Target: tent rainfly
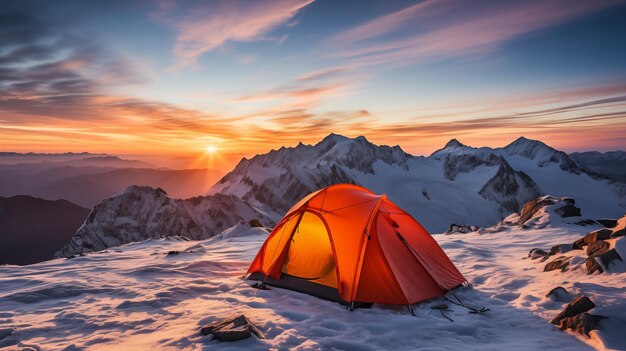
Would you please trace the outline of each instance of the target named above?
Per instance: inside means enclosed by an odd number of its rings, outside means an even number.
[[[305,197],[292,207],[267,238],[248,270],[247,278],[264,282],[269,285],[290,289],[348,305],[350,309],[360,305],[374,303],[408,305],[441,296],[467,281],[433,238],[414,218],[383,195],[378,195],[364,188],[349,184],[337,184],[317,191]]]

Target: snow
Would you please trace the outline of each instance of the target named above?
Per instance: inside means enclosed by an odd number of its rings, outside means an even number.
[[[0,348],[46,350],[205,350],[210,349],[243,350],[291,349],[300,350],[410,350],[418,348],[426,350],[548,350],[625,349],[626,345],[623,339],[626,289],[626,273],[586,275],[580,268],[564,272],[542,272],[543,264],[523,259],[531,248],[548,248],[553,245],[572,242],[597,227],[582,227],[552,220],[547,227],[526,229],[511,225],[497,233],[472,233],[435,236],[449,256],[475,287],[456,289],[455,294],[469,306],[490,308],[485,314],[470,314],[464,309],[450,304],[452,311],[446,314],[455,321],[451,323],[430,307],[447,301],[438,299],[415,305],[415,318],[404,307],[375,305],[370,309],[358,309],[351,313],[342,305],[295,292],[276,288],[261,290],[251,288],[242,277],[267,235],[265,230],[238,224],[209,240],[191,242],[175,237],[148,240],[69,259],[59,259],[28,266],[0,266]],[[592,340],[560,331],[548,323],[566,304],[545,298],[546,292],[561,285],[574,295],[584,293],[598,305],[591,313],[609,316],[601,325],[604,330],[592,331]],[[236,314],[244,314],[265,333],[267,340],[252,338],[232,343],[219,343],[197,332],[201,326]],[[170,251],[180,251],[178,255],[166,255]]]
[[[626,211],[626,185],[589,175],[581,169],[564,153],[537,141],[520,138],[503,148],[476,148],[463,145],[456,140],[452,140],[442,149],[427,157],[418,157],[407,154],[398,147],[381,146],[370,143],[364,137],[350,138],[332,134],[315,145],[300,144],[294,148],[282,148],[241,162],[217,184],[209,190],[208,194],[222,193],[238,196],[258,209],[269,209],[282,214],[301,198],[312,192],[336,183],[353,183],[361,185],[377,193],[385,193],[424,225],[430,231],[443,232],[453,223],[464,225],[491,226],[520,206],[542,194],[574,197],[586,211],[587,218],[619,217]],[[499,174],[499,166],[508,163],[511,167],[510,171]],[[280,217],[269,211],[264,215],[277,221]],[[521,177],[520,170],[530,177]]]

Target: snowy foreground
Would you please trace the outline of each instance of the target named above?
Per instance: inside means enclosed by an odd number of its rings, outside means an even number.
[[[543,264],[523,259],[532,247],[549,248],[553,245],[572,242],[596,227],[585,227],[563,224],[555,228],[529,229],[509,228],[503,232],[487,234],[472,233],[435,236],[452,260],[473,284],[474,288],[462,288],[454,292],[469,306],[491,308],[488,312],[477,315],[453,305],[448,315],[454,322],[445,319],[430,307],[447,301],[439,299],[414,306],[416,317],[411,316],[405,307],[381,306],[349,312],[341,305],[298,293],[275,288],[265,291],[252,288],[241,278],[268,233],[260,229],[247,229],[246,236],[234,230],[207,241],[191,242],[174,238],[149,240],[70,259],[59,259],[24,267],[0,266],[0,349],[15,350],[207,350],[218,347],[228,350],[272,349],[333,350],[425,349],[431,350],[549,350],[626,349],[623,333],[626,326],[626,273],[586,275],[583,268],[543,273]],[[584,293],[597,304],[592,313],[610,316],[601,322],[602,331],[591,331],[592,339],[563,332],[547,322],[566,305],[546,298],[546,293],[555,286],[563,286],[574,294]],[[266,334],[266,341],[253,337],[233,343],[220,343],[198,333],[199,326],[239,313],[244,314]],[[181,251],[179,255],[166,255],[171,250]]]

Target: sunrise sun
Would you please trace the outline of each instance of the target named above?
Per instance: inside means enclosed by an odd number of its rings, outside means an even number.
[[[217,152],[218,150],[215,146],[211,145],[209,145],[205,147],[205,151],[210,154],[213,154]]]

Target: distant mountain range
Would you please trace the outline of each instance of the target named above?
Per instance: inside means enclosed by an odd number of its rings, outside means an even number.
[[[55,255],[65,256],[98,250],[130,242],[163,236],[178,235],[194,239],[211,237],[234,225],[256,218],[271,227],[298,200],[311,192],[335,183],[354,183],[386,195],[417,218],[431,233],[445,232],[451,224],[487,227],[493,225],[512,212],[519,212],[524,203],[545,194],[574,197],[590,218],[621,217],[626,213],[626,185],[601,172],[610,162],[605,154],[585,155],[585,161],[580,163],[570,156],[539,141],[520,138],[502,148],[469,147],[454,139],[428,157],[410,155],[397,146],[374,145],[364,137],[352,138],[331,134],[315,145],[300,144],[295,147],[283,147],[249,159],[243,158],[236,167],[210,188],[206,195],[178,201],[179,195],[156,188],[163,183],[177,190],[186,185],[189,192],[198,192],[198,185],[213,182],[204,170],[175,171],[162,169],[138,168],[107,169],[91,166],[77,167],[67,166],[30,174],[30,182],[41,182],[45,185],[36,191],[48,197],[66,196],[84,203],[114,192],[119,193],[96,206],[77,232]],[[0,172],[0,176],[18,183],[24,179]],[[124,191],[118,189],[134,183],[153,186],[132,186]]]
[[[21,195],[8,198],[0,197],[0,264],[28,264],[52,259],[54,253],[67,243],[91,211],[64,200],[50,201]]]
[[[116,156],[91,154],[24,154],[0,153],[0,196],[28,195],[51,200],[65,199],[81,206],[91,208],[105,199],[121,193],[130,185],[143,185],[163,188],[175,197],[184,198],[197,196],[212,185],[222,176],[223,172],[206,169],[186,169],[178,170],[159,168],[155,165],[141,161],[122,159]]]
[[[595,151],[591,151],[589,152],[576,152],[569,155],[576,163],[588,169],[606,176],[611,179],[626,183],[626,151],[612,151],[603,153]]]
[[[352,183],[362,185],[378,193],[385,193],[395,202],[407,210],[432,232],[444,232],[451,223],[484,226],[492,225],[511,212],[518,211],[525,202],[544,194],[575,197],[581,205],[590,209],[587,214],[591,216],[622,216],[626,211],[626,185],[581,167],[566,154],[538,141],[520,138],[503,148],[475,148],[467,146],[454,139],[428,157],[414,156],[406,153],[398,146],[378,146],[371,143],[364,137],[350,138],[332,134],[315,145],[300,144],[292,148],[282,148],[248,159],[244,158],[237,166],[209,190],[208,194],[233,194],[249,202],[255,207],[272,209],[279,216],[301,197],[317,189],[336,183]]]

